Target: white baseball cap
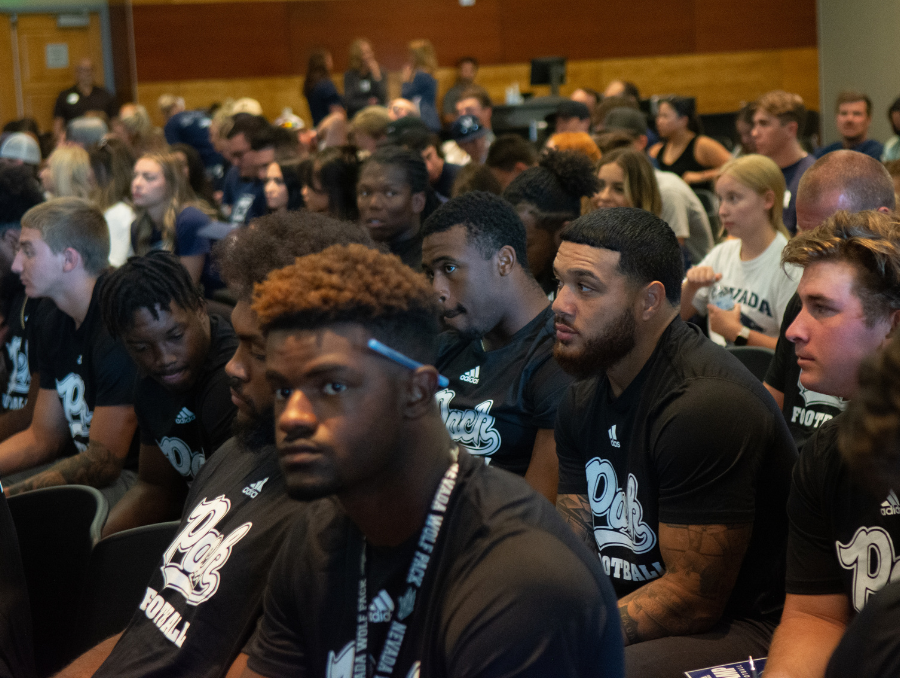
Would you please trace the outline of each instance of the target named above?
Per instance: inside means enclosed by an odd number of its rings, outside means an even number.
[[[0,158],[20,160],[25,163],[36,166],[40,165],[41,159],[41,155],[39,147],[36,141],[30,135],[20,132],[16,132],[8,135],[0,146]]]

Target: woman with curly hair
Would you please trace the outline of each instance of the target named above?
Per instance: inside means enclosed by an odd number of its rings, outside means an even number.
[[[209,240],[199,234],[200,229],[210,223],[213,212],[209,206],[197,198],[190,187],[178,158],[172,153],[155,153],[142,156],[135,164],[131,187],[133,203],[136,209],[136,217],[131,230],[132,245],[135,253],[140,256],[151,250],[164,249],[177,255],[196,283],[203,279],[207,285],[216,286],[215,277],[210,275],[208,266]]]
[[[560,244],[560,232],[568,222],[579,217],[582,210],[582,199],[593,195],[598,189],[598,180],[594,173],[592,162],[582,153],[575,151],[557,151],[551,150],[544,155],[537,166],[525,170],[512,181],[503,193],[503,197],[513,205],[526,228],[528,265],[541,287],[551,298],[555,295],[556,285],[552,265]]]

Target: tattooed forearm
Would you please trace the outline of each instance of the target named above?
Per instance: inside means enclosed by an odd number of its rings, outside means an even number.
[[[666,568],[664,575],[619,600],[624,633],[631,643],[661,637],[701,632],[717,622],[734,586],[752,530],[752,524],[731,525],[660,525],[660,548]]]
[[[90,441],[86,451],[60,461],[45,471],[5,489],[6,496],[11,496],[23,492],[44,487],[71,484],[79,484],[97,487],[103,487],[113,482],[118,476],[122,468],[123,460],[117,457],[103,445],[95,441]]]
[[[626,646],[639,642],[640,638],[638,631],[638,627],[637,623],[630,615],[626,605],[618,608],[619,609],[623,634],[623,641]]]
[[[592,552],[596,549],[596,544],[593,536],[591,510],[587,496],[578,494],[562,494],[557,497],[556,507],[559,513]]]

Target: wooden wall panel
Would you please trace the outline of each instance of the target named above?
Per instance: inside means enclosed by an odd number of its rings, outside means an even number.
[[[768,90],[781,88],[800,93],[810,108],[818,108],[818,61],[816,48],[799,49],[726,53],[713,55],[682,55],[662,57],[574,61],[570,63],[568,84],[561,88],[561,93],[567,95],[578,86],[600,89],[611,79],[618,77],[634,81],[645,95],[677,93],[696,97],[700,113],[733,112],[745,101],[752,100]],[[174,93],[184,97],[189,107],[200,107],[230,97],[249,96],[258,99],[269,119],[276,118],[284,107],[290,107],[309,122],[309,113],[301,91],[303,78],[298,75],[272,78],[215,79],[185,81],[143,82],[138,85],[139,99],[155,117],[157,125],[163,123],[156,109],[156,99],[163,93]],[[517,82],[523,91],[532,89],[537,96],[548,94],[548,87],[532,88],[528,87],[529,63],[482,66],[477,81],[498,102],[502,102],[506,87]],[[453,82],[454,69],[442,69],[437,73],[441,96]],[[393,96],[399,92],[399,73],[391,71],[389,90]]]
[[[10,19],[8,15],[0,15],[0,121],[5,122],[19,118],[17,107],[14,73],[13,46]]]
[[[283,2],[266,2],[247,6],[239,3],[151,6],[135,6],[133,10],[138,81],[187,80],[210,78],[233,78],[287,75],[292,72],[290,56],[292,47],[288,27],[288,4]]]
[[[134,11],[138,80],[162,81],[303,75],[310,50],[319,45],[332,50],[337,73],[346,69],[348,44],[362,34],[370,39],[380,60],[390,70],[399,70],[406,57],[406,45],[410,39],[426,37],[433,41],[441,64],[450,67],[460,56],[473,55],[485,65],[520,63],[537,56],[560,55],[573,60],[585,60],[812,47],[816,45],[815,0],[658,0],[558,0],[552,4],[544,0],[478,0],[473,7],[461,7],[456,0],[329,0],[207,3],[160,0],[135,2]]]

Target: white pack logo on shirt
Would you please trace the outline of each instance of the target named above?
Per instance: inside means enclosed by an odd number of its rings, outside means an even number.
[[[27,347],[27,340],[23,345],[22,337],[14,335],[6,345],[7,352],[13,368],[8,381],[7,392],[3,397],[3,407],[7,410],[15,410],[22,409],[25,405],[24,396],[27,396],[30,386],[30,372],[28,364]]]
[[[187,478],[195,477],[206,460],[203,451],[193,451],[189,445],[181,439],[173,436],[157,440],[158,445],[165,456],[176,470],[183,476]]]
[[[494,426],[495,417],[488,415],[494,400],[487,400],[477,405],[471,410],[450,409],[450,403],[455,396],[455,391],[448,389],[443,389],[436,394],[436,398],[439,404],[442,418],[451,437],[454,441],[463,445],[473,454],[487,456],[491,455],[501,447],[501,436]]]
[[[895,551],[890,534],[881,527],[859,527],[849,543],[845,545],[838,541],[835,542],[839,562],[845,569],[853,571],[852,601],[855,611],[862,611],[870,595],[879,591],[889,583],[900,580],[900,560],[895,562]]]
[[[355,642],[351,641],[344,646],[339,652],[329,651],[326,666],[326,678],[354,678],[353,668],[355,655]],[[405,678],[420,678],[421,661],[415,661],[408,672]]]
[[[642,520],[643,509],[637,497],[638,491],[637,480],[633,474],[629,474],[626,491],[622,491],[619,487],[616,473],[612,464],[606,459],[594,458],[587,463],[586,471],[589,501],[593,516],[593,530],[599,553],[609,546],[623,546],[638,555],[652,550],[656,544],[657,538],[653,530]]]
[[[88,438],[93,414],[85,400],[85,385],[83,379],[77,373],[71,373],[62,380],[56,380],[56,389],[62,403],[65,416],[69,425],[71,435],[74,439],[78,436]],[[76,447],[83,453],[87,448],[87,444],[74,440]]]
[[[182,594],[189,605],[199,605],[212,597],[217,591],[220,581],[219,571],[229,559],[233,548],[251,529],[252,522],[245,522],[226,536],[214,528],[230,510],[231,502],[223,494],[211,500],[203,500],[193,509],[184,528],[164,554],[162,570],[165,588],[171,588]]]

